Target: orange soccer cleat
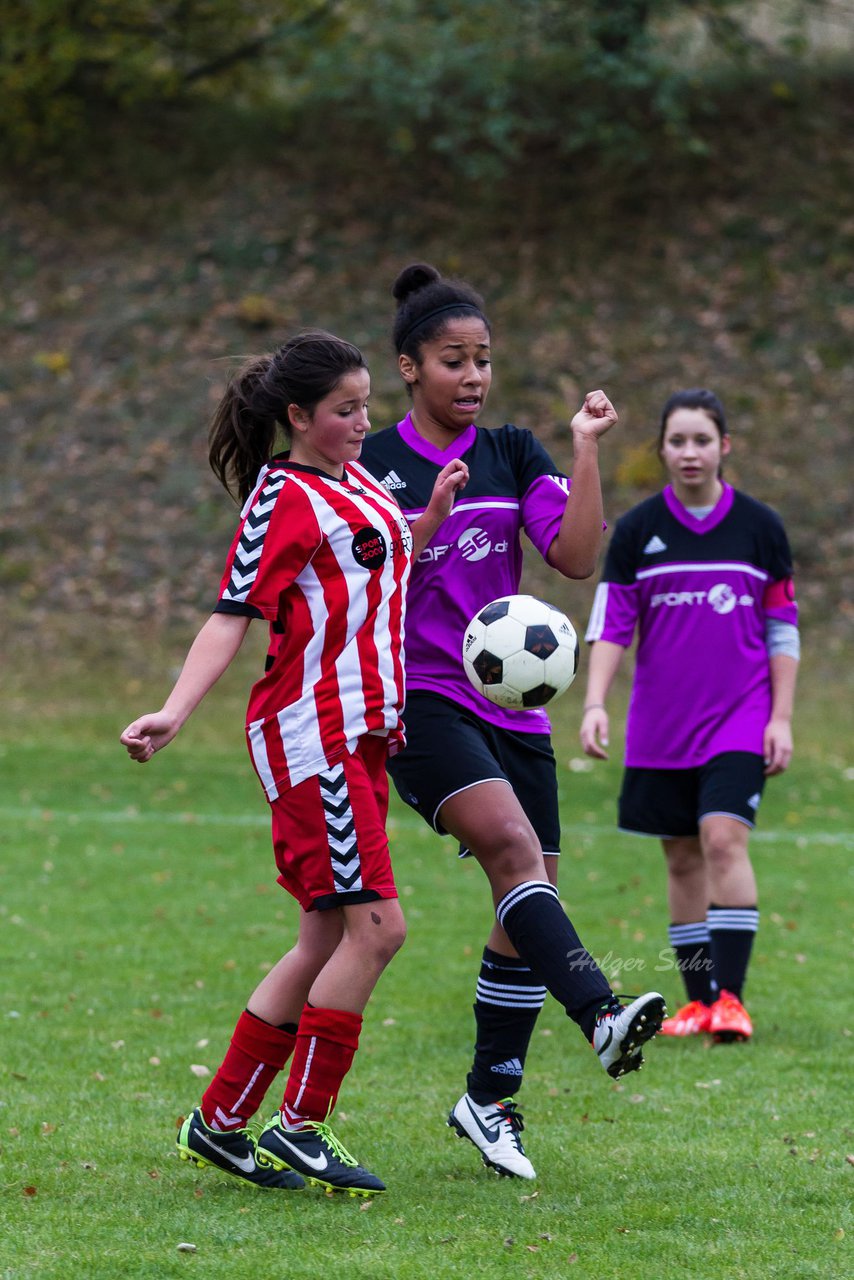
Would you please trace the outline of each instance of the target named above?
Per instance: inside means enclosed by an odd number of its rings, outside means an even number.
[[[736,996],[725,990],[721,990],[719,997],[712,1007],[708,1029],[717,1042],[746,1041],[752,1036],[752,1022],[745,1008]]]
[[[665,1019],[662,1024],[660,1035],[680,1037],[701,1034],[709,1031],[712,1012],[712,1008],[700,1001],[696,1000],[690,1002],[677,1011],[673,1017]]]

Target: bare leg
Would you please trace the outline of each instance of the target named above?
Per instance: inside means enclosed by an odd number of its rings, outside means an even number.
[[[406,930],[403,914],[398,899],[384,899],[340,908],[344,931],[337,946],[311,984],[307,999],[315,1006],[361,1014],[381,974],[404,941]]]

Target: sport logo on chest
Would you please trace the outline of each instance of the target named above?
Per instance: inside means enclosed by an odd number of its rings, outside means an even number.
[[[385,563],[388,553],[386,541],[382,533],[376,528],[366,526],[354,535],[352,543],[352,552],[354,560],[362,567],[371,570],[377,570]]]

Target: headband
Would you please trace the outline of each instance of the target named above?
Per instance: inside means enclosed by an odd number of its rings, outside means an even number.
[[[482,317],[482,312],[478,306],[472,303],[462,301],[445,304],[432,310],[416,320],[409,326],[402,336],[399,342],[400,351],[413,333],[422,325],[439,315],[453,311],[458,312],[462,310],[472,312]]]

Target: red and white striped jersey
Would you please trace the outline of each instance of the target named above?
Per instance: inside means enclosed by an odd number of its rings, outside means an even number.
[[[390,753],[404,743],[401,713],[404,697],[403,655],[405,590],[411,565],[412,539],[409,527],[394,499],[359,464],[349,464],[341,481],[312,468],[291,463],[283,455],[263,468],[245,507],[227,559],[216,610],[266,618],[270,624],[270,644],[263,676],[253,686],[248,705],[246,730],[252,762],[270,800],[348,754],[364,733],[388,734]]]

